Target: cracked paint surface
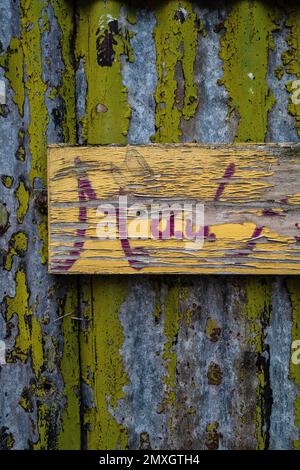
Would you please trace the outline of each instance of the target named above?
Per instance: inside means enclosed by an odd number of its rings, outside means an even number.
[[[282,62],[288,75],[293,75],[296,80],[300,80],[300,71],[299,48],[300,20],[300,14],[299,9],[295,8],[295,4],[288,7],[288,15],[285,24],[287,28],[286,40],[288,48],[282,55]],[[295,118],[295,129],[300,137],[300,104],[295,104],[291,98],[288,107],[289,113]],[[286,82],[286,89],[292,94],[294,94],[293,81]]]
[[[246,0],[242,0],[233,5],[228,17],[224,22],[225,32],[221,40],[220,58],[224,61],[224,74],[223,83],[229,94],[229,113],[238,114],[238,123],[236,133],[236,140],[242,142],[250,141],[263,142],[266,138],[268,114],[274,104],[274,98],[266,82],[269,50],[274,47],[273,33],[278,27],[279,16],[275,7],[270,7],[259,2],[254,2]]]
[[[7,353],[7,368],[1,367],[0,376],[2,394],[0,407],[1,435],[1,448],[77,448],[80,441],[79,421],[69,419],[70,409],[78,410],[78,405],[74,407],[73,377],[79,369],[74,366],[74,353],[68,368],[64,358],[68,353],[69,344],[78,336],[70,323],[66,322],[63,332],[67,339],[65,345],[59,322],[54,322],[57,316],[60,299],[67,299],[67,288],[57,284],[47,273],[47,207],[41,196],[46,180],[46,158],[47,128],[53,121],[55,117],[46,106],[45,95],[50,74],[53,81],[57,78],[56,85],[57,93],[63,93],[69,107],[75,109],[75,100],[60,88],[60,80],[65,80],[74,95],[71,77],[73,68],[68,51],[71,42],[65,39],[62,54],[66,69],[54,71],[50,61],[56,60],[51,51],[46,58],[42,53],[48,45],[44,40],[45,31],[53,29],[53,36],[61,37],[55,29],[55,20],[44,1],[30,1],[10,2],[1,2],[1,15],[6,21],[1,26],[1,39],[0,66],[7,81],[7,101],[5,107],[1,106],[0,140],[5,151],[0,152],[1,162],[1,198],[10,215],[5,238],[1,237],[1,255],[4,263],[1,281],[1,338],[5,338]],[[56,10],[60,31],[70,34],[68,28],[72,23],[66,7],[62,11]],[[54,139],[56,143],[63,132],[59,128],[62,124],[57,123]],[[68,123],[74,137],[76,130],[74,113],[73,120]],[[60,113],[67,119],[68,114],[65,108]],[[55,55],[61,54],[60,48],[55,50]],[[69,76],[64,79],[64,73]]]
[[[163,3],[157,8],[156,13],[157,24],[154,35],[157,55],[157,86],[155,94],[156,106],[156,133],[152,140],[156,142],[179,142],[181,137],[180,124],[181,118],[188,120],[194,115],[198,105],[198,94],[194,79],[194,68],[196,57],[196,46],[199,32],[203,31],[201,21],[194,12],[191,4],[187,2],[172,1]],[[183,83],[175,77],[177,68],[179,68],[184,79]]]
[[[296,278],[202,277],[176,279],[172,276],[135,279],[102,277],[71,279],[48,276],[46,265],[46,212],[35,204],[35,192],[44,189],[46,181],[46,142],[75,142],[76,134],[82,143],[147,143],[152,135],[156,142],[218,141],[296,140],[299,133],[298,107],[291,102],[291,83],[299,78],[299,9],[296,3],[276,2],[276,6],[256,1],[229,2],[221,9],[216,1],[204,9],[188,1],[147,2],[142,10],[116,1],[82,3],[79,12],[78,38],[73,37],[74,18],[71,2],[34,0],[2,0],[0,8],[2,20],[0,27],[0,78],[6,80],[7,104],[0,106],[1,215],[10,214],[0,241],[4,268],[0,284],[1,305],[0,339],[5,338],[8,364],[0,368],[0,448],[146,448],[284,448],[299,448],[299,371],[290,359],[291,341],[299,337],[299,284]],[[149,59],[143,68],[143,42]],[[78,83],[75,103],[75,75]],[[213,378],[207,378],[210,364]]]

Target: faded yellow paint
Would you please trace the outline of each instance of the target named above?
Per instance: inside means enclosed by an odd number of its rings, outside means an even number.
[[[26,276],[24,270],[19,270],[16,274],[16,292],[14,297],[6,297],[7,312],[6,316],[8,321],[12,320],[15,314],[18,318],[18,335],[15,342],[15,346],[11,354],[13,360],[18,359],[25,363],[28,358],[30,347],[30,333],[29,318],[32,314],[28,304],[29,295],[26,283]]]
[[[175,145],[80,147],[51,146],[49,150],[49,175],[50,271],[70,273],[129,273],[133,274],[154,273],[235,273],[296,273],[299,268],[297,254],[300,250],[298,222],[300,215],[295,199],[291,208],[288,201],[299,188],[286,179],[286,172],[290,170],[296,176],[300,169],[297,158],[297,148],[289,145],[284,146],[243,144],[228,146],[185,145]],[[159,203],[167,197],[169,204],[177,203],[182,204],[191,200],[204,205],[204,224],[207,228],[203,243],[172,237],[160,240],[152,234],[150,217],[140,223],[142,239],[131,236],[136,226],[130,218],[127,225],[130,248],[126,248],[119,238],[116,214],[112,216],[110,232],[114,234],[114,239],[100,239],[96,229],[102,217],[97,213],[97,205],[87,207],[87,224],[83,236],[81,230],[83,221],[79,221],[77,177],[86,178],[90,187],[90,195],[85,194],[85,198],[95,197],[103,202],[116,204],[121,190],[130,197],[130,203],[145,204],[149,215],[151,211],[149,199]],[[174,228],[186,235],[182,219],[175,217]],[[75,248],[79,233],[82,245],[79,249]],[[166,220],[159,225],[159,231],[166,226]],[[73,162],[80,155],[81,164]],[[64,210],[67,203],[69,210]]]

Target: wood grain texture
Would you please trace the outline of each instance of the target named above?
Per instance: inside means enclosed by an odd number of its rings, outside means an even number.
[[[132,274],[155,273],[173,273],[196,274],[202,273],[293,274],[300,271],[300,231],[298,225],[300,218],[299,156],[300,148],[297,144],[280,144],[198,145],[194,144],[176,145],[80,147],[50,146],[48,155],[49,221],[50,232],[49,243],[49,268],[51,273],[128,273]],[[130,216],[127,223],[128,233],[126,240],[120,236],[118,216],[115,217],[116,239],[98,239],[96,228],[101,219],[96,208],[102,203],[112,203],[116,208],[119,195],[127,196],[128,204],[144,204],[149,211],[151,204],[203,204],[204,210],[203,232],[204,236],[203,247],[185,239],[153,237],[149,228],[147,239],[132,239],[130,229]],[[162,222],[159,228],[162,232],[165,227]]]

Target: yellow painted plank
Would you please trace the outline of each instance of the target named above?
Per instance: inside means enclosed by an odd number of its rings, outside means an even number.
[[[131,274],[186,273],[294,274],[300,272],[300,159],[300,147],[296,144],[244,144],[228,145],[167,144],[140,146],[50,146],[48,154],[49,242],[49,269],[51,273],[80,273],[95,274],[122,273]]]

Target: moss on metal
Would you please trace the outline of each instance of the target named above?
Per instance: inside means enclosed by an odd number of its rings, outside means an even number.
[[[28,248],[28,238],[27,236],[24,232],[20,231],[15,233],[14,233],[11,238],[9,244],[9,250],[5,257],[4,268],[5,270],[10,271],[12,267],[14,256],[23,257],[26,252]]]

